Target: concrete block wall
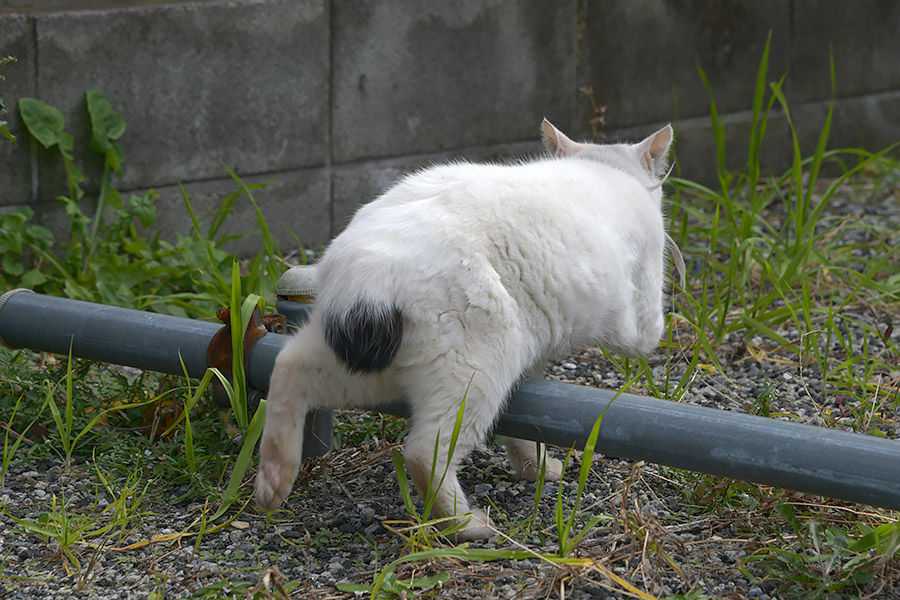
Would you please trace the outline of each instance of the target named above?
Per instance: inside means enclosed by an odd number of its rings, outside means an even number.
[[[900,139],[900,70],[896,69],[900,7],[894,0],[793,0],[724,0],[712,3],[689,0],[563,0],[541,3],[506,0],[460,0],[448,3],[312,0],[202,0],[170,2],[131,0],[12,0],[0,10],[0,55],[17,57],[0,86],[18,144],[0,138],[0,211],[30,204],[46,222],[58,223],[61,207],[52,199],[65,190],[60,161],[30,142],[14,108],[19,97],[36,97],[61,109],[78,147],[89,139],[83,92],[99,89],[124,118],[128,127],[120,143],[126,155],[124,177],[115,183],[121,192],[155,189],[160,193],[158,227],[167,234],[189,230],[179,182],[200,211],[212,212],[225,194],[236,189],[223,163],[250,183],[273,182],[254,194],[278,239],[287,247],[321,245],[342,229],[354,210],[412,168],[451,158],[488,159],[537,151],[538,126],[544,115],[576,137],[589,137],[590,105],[578,87],[592,85],[598,102],[608,105],[606,136],[641,138],[669,120],[678,126],[677,150],[683,176],[708,182],[716,171],[706,92],[697,73],[696,62],[703,64],[728,127],[729,161],[738,166],[745,150],[756,71],[767,34],[772,34],[769,80],[789,72],[785,88],[804,147],[811,151],[830,97],[829,46],[833,49],[837,81],[833,144],[878,148]],[[790,157],[787,121],[774,114],[764,154],[766,166],[781,171]],[[249,202],[238,202],[230,230],[254,228],[254,214]],[[81,149],[75,156],[87,172],[89,193],[99,178],[98,158]],[[248,236],[235,249],[251,252],[259,240]]]

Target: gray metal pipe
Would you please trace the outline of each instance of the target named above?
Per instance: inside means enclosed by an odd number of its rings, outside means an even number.
[[[31,293],[27,290],[12,290],[0,307],[0,338],[7,345],[15,348],[24,347],[68,356],[71,347],[72,356],[174,374],[183,374],[179,354],[190,376],[202,377],[206,370],[206,348],[211,337],[222,325],[218,323],[186,319],[146,312]]]
[[[514,393],[496,428],[498,434],[543,441],[557,446],[583,448],[593,424],[607,407],[596,448],[602,454],[646,461],[892,509],[900,511],[900,444],[896,441],[639,396],[556,382],[528,379]],[[183,354],[190,375],[198,377],[205,371],[205,348],[218,325],[28,293],[15,293],[0,302],[0,338],[9,345],[67,354],[70,341],[75,356],[177,374],[181,374],[178,352]],[[251,386],[266,391],[274,360],[287,338],[269,333],[261,338],[249,356],[248,379]],[[403,402],[395,402],[383,412],[407,414]]]
[[[533,439],[543,435],[548,443],[565,447],[582,448],[596,419],[607,405],[595,450],[606,455],[645,461],[726,477],[892,509],[900,511],[900,442],[836,430],[634,395],[619,394],[612,391],[530,379],[515,395],[515,414],[501,416],[499,429],[512,436]]]
[[[199,378],[208,370],[206,351],[212,337],[222,326],[220,322],[195,320],[33,293],[27,290],[13,290],[0,305],[0,341],[13,348],[29,348],[68,356],[70,342],[73,356],[183,376],[182,360],[189,376]],[[264,335],[256,344],[248,360],[247,376],[250,387],[266,391],[274,361],[284,342],[280,336]]]
[[[200,379],[208,369],[206,352],[213,335],[224,326],[220,322],[194,320],[38,294],[20,289],[0,295],[0,343],[15,348],[28,348],[68,356],[70,349],[74,357],[129,366],[176,375],[186,374]],[[274,361],[286,338],[271,333],[259,338],[247,360],[247,379],[250,388],[267,391]],[[333,424],[330,411],[313,411],[306,422],[303,452],[306,457],[321,456],[330,450]]]

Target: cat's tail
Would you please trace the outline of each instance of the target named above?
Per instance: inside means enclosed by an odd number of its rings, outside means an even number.
[[[385,370],[392,364],[400,347],[403,335],[403,315],[396,305],[359,299],[346,306],[334,306],[323,309],[322,324],[325,341],[339,359],[352,373],[375,373]]]

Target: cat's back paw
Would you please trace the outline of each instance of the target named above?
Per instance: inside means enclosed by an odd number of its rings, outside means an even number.
[[[546,462],[546,466],[545,481],[558,481],[562,478],[564,467],[563,461],[559,459],[547,457]]]
[[[470,514],[463,515],[454,519],[455,524],[464,523],[460,529],[450,532],[445,533],[446,536],[458,543],[468,541],[485,540],[496,534],[497,531],[488,515],[482,510],[477,508],[473,508]]]
[[[545,463],[545,468],[544,481],[559,481],[563,473],[563,462],[557,458],[547,457]],[[538,477],[538,465],[532,462],[525,464],[517,474],[522,479],[528,481],[537,481]]]

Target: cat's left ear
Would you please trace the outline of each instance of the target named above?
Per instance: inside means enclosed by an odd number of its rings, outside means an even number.
[[[542,141],[546,150],[553,155],[563,157],[572,156],[576,154],[583,148],[584,144],[573,141],[555,127],[545,118],[542,123],[541,127],[542,133]]]
[[[640,162],[645,169],[656,179],[658,179],[665,175],[668,164],[668,155],[673,139],[673,130],[670,124],[666,126],[637,144],[636,148]]]

